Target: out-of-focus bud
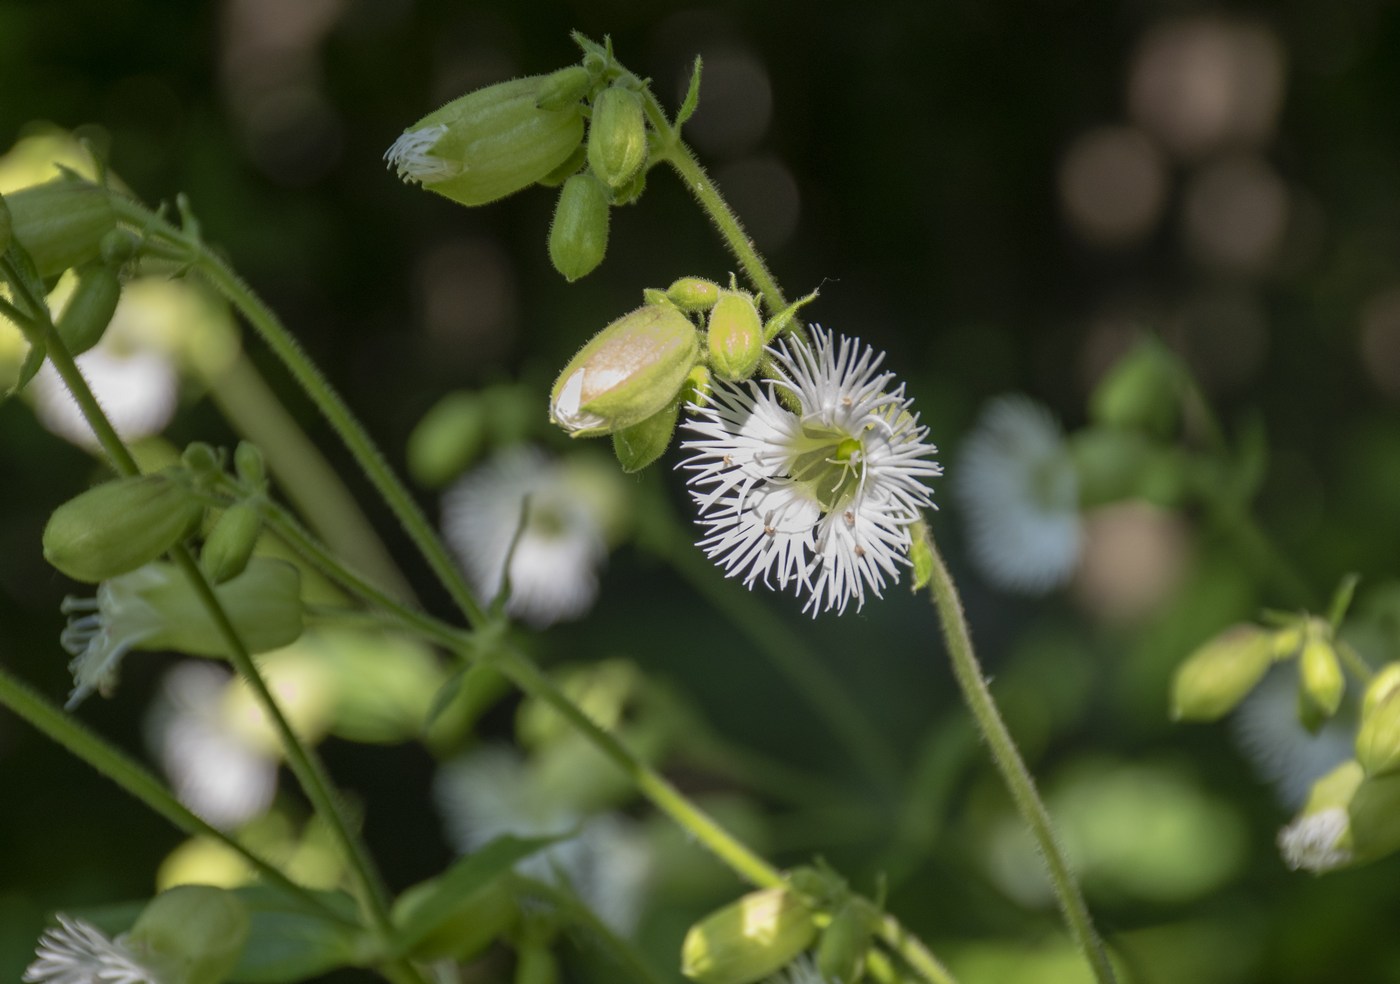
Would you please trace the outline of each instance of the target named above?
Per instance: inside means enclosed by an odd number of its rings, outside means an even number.
[[[719,300],[721,288],[715,282],[695,277],[683,277],[672,283],[665,293],[667,298],[683,311],[692,312],[707,311]]]
[[[56,323],[58,334],[71,354],[76,356],[89,350],[101,340],[115,312],[121,291],[120,279],[115,269],[98,259],[83,264],[77,271],[77,283]]]
[[[1400,850],[1400,775],[1389,774],[1365,778],[1356,789],[1348,808],[1352,850],[1357,861],[1372,861]]]
[[[1067,441],[1078,480],[1081,507],[1090,508],[1119,501],[1137,495],[1143,475],[1149,470],[1153,449],[1143,435],[1115,428],[1089,427],[1075,432]]]
[[[456,391],[444,397],[429,410],[410,433],[406,454],[409,471],[417,482],[430,488],[442,487],[459,475],[477,458],[487,440],[488,407],[476,392]]]
[[[189,443],[181,453],[181,463],[197,482],[206,482],[220,474],[224,465],[223,456],[211,445],[201,440]]]
[[[583,139],[582,112],[578,104],[555,110],[540,108],[537,104],[548,76],[532,76],[486,87],[456,99],[415,123],[386,151],[385,158],[404,181],[420,183],[426,188],[467,206],[480,205],[502,198],[539,181],[567,160]]]
[[[640,423],[665,408],[676,396],[697,359],[699,348],[698,332],[688,318],[674,307],[648,304],[611,323],[586,344],[562,371],[551,392],[551,420],[573,436],[580,437],[605,434]]]
[[[1237,706],[1261,679],[1273,661],[1272,633],[1253,625],[1242,624],[1229,628],[1194,651],[1177,669],[1173,682],[1172,717],[1179,720],[1211,721],[1219,718]]]
[[[94,690],[108,696],[116,685],[122,659],[131,649],[171,650],[195,656],[228,658],[228,644],[194,587],[172,564],[152,563],[102,583],[94,599],[66,598],[62,611],[73,616],[61,636],[61,644],[74,658],[69,665],[76,683],[66,706],[72,709]],[[214,590],[249,653],[257,654],[286,646],[300,637],[303,626],[299,571],[289,563],[254,557],[243,573]]]
[[[641,98],[635,91],[617,86],[613,86],[600,93],[594,101],[588,139],[588,159],[593,172],[611,188],[618,189],[632,180],[647,159],[646,126]]]
[[[1089,408],[1091,420],[1108,426],[1141,431],[1156,437],[1168,437],[1177,423],[1182,375],[1176,357],[1156,339],[1146,339],[1115,364],[1099,383],[1090,397]]]
[[[545,110],[556,111],[565,109],[578,102],[585,96],[592,83],[593,77],[587,69],[580,65],[575,65],[558,70],[544,77],[536,102],[537,107]]]
[[[1320,873],[1344,866],[1354,859],[1349,808],[1364,778],[1364,771],[1356,761],[1347,761],[1315,782],[1303,809],[1295,819],[1280,831],[1277,841],[1282,857],[1290,867]]]
[[[474,957],[505,931],[519,916],[507,879],[496,877],[445,907],[441,905],[440,879],[432,879],[405,890],[394,903],[392,914],[395,925],[402,926],[413,924],[423,906],[430,903],[438,906],[437,917],[428,930],[409,944],[408,955],[419,960],[450,959],[464,962]]]
[[[592,173],[587,172],[569,177],[561,190],[549,233],[548,252],[555,269],[571,283],[591,272],[602,262],[606,252],[609,228],[609,204],[607,189]]]
[[[248,441],[240,441],[235,450],[234,457],[235,472],[241,481],[255,490],[264,490],[267,485],[267,477],[265,460],[263,454],[258,446]]]
[[[26,250],[40,277],[47,280],[70,268],[99,257],[102,238],[116,227],[116,219],[106,191],[98,186],[65,178],[23,189],[5,196],[11,219],[13,239]]]
[[[200,565],[212,583],[220,584],[242,573],[250,559],[262,528],[262,518],[257,505],[249,500],[230,505],[215,522],[200,552]]]
[[[817,951],[817,967],[823,980],[848,984],[854,984],[862,975],[877,916],[872,907],[862,899],[852,898],[843,903],[833,915],[830,923],[823,932]]]
[[[1400,771],[1400,662],[1392,662],[1381,668],[1368,685],[1362,703],[1360,724],[1356,739],[1356,757],[1369,776],[1384,775]]]
[[[756,307],[751,296],[741,291],[726,290],[721,292],[709,315],[707,339],[710,366],[721,379],[732,382],[749,378],[756,369],[763,352],[763,326]]]
[[[87,490],[57,508],[50,517],[43,535],[43,553],[50,564],[73,579],[94,584],[134,570],[165,553],[189,534],[202,517],[204,507],[173,471],[116,479]]]
[[[222,984],[237,964],[249,936],[250,920],[243,903],[231,891],[204,885],[181,885],[169,889],[154,898],[144,909],[124,941],[136,954],[158,966],[162,980],[178,984]]]
[[[1342,670],[1326,626],[1315,622],[1307,627],[1298,665],[1300,682],[1299,699],[1299,711],[1302,722],[1309,731],[1315,732],[1337,711],[1343,695],[1345,683]]]
[[[612,435],[615,455],[624,473],[631,474],[641,471],[664,455],[673,438],[679,414],[680,400],[673,400],[671,404],[645,420],[626,428],[615,430]]]
[[[105,234],[100,243],[99,250],[101,261],[117,270],[134,256],[139,246],[138,237],[128,229],[116,228]]]
[[[775,887],[747,894],[735,902],[713,913],[691,927],[682,945],[682,974],[703,984],[746,984],[763,979],[788,963],[809,946],[817,932],[810,909],[787,887]]]

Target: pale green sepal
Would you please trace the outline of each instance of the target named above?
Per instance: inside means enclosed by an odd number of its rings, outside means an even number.
[[[203,516],[204,508],[175,470],[155,474],[118,478],[87,490],[57,508],[50,517],[43,534],[43,553],[49,563],[72,579],[94,584],[130,572],[159,557],[190,534]]]
[[[1231,627],[1199,647],[1178,668],[1174,677],[1172,695],[1172,718],[1180,720],[1208,721],[1218,719],[1238,705],[1262,678],[1274,659],[1272,633],[1253,625],[1243,624]]]
[[[678,398],[661,411],[634,425],[614,431],[612,435],[614,452],[624,473],[633,474],[642,470],[662,457],[668,448],[675,432],[681,402]]]

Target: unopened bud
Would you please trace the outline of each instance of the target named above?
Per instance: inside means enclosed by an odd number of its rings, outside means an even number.
[[[100,243],[99,249],[101,261],[117,270],[134,256],[139,246],[138,237],[128,229],[116,228],[105,234]]]
[[[763,352],[763,326],[756,307],[750,295],[740,291],[724,290],[709,313],[707,338],[710,366],[721,379],[732,382],[749,378],[757,368]]]
[[[609,228],[609,204],[606,187],[591,173],[587,172],[569,177],[561,190],[549,233],[548,252],[555,269],[571,283],[593,271],[602,261],[606,252]]]
[[[263,490],[267,484],[266,464],[263,454],[258,446],[248,441],[240,441],[234,452],[235,471],[240,481],[255,490]]]
[[[1369,776],[1382,775],[1400,771],[1400,663],[1392,662],[1381,668],[1368,685],[1362,703],[1360,724],[1356,739],[1356,757]]]
[[[160,980],[178,984],[223,984],[238,963],[250,932],[250,918],[242,902],[231,891],[204,885],[180,885],[162,892],[147,905],[124,941],[139,957],[156,965],[161,972]]]
[[[489,408],[479,394],[467,391],[457,391],[448,394],[432,406],[410,433],[406,453],[409,472],[417,482],[430,488],[441,488],[458,475],[476,459],[486,441]]]
[[[615,455],[624,473],[632,474],[640,471],[660,458],[670,445],[678,420],[680,404],[679,398],[647,419],[631,426],[614,431],[612,435]]]
[[[514,193],[542,179],[567,160],[583,139],[582,109],[575,104],[554,111],[537,106],[547,76],[534,76],[488,86],[456,99],[415,123],[391,146],[384,156],[404,181],[420,183],[426,188],[467,206],[484,204]]]
[[[639,423],[664,409],[676,396],[697,358],[699,347],[698,332],[688,318],[674,307],[648,304],[611,323],[586,344],[562,371],[551,392],[551,420],[575,437],[601,435]]]
[[[620,188],[631,180],[645,163],[647,155],[646,125],[640,96],[630,89],[613,86],[600,93],[594,101],[588,139],[588,159],[593,172],[611,188]]]
[[[1252,625],[1242,624],[1226,630],[1197,649],[1177,669],[1173,682],[1172,715],[1174,719],[1205,721],[1218,719],[1239,704],[1261,679],[1273,661],[1271,633]]]
[[[1176,423],[1179,411],[1180,387],[1180,370],[1176,357],[1156,339],[1146,339],[1118,361],[1098,384],[1090,398],[1089,410],[1091,419],[1107,426],[1141,431],[1157,437],[1168,437]]]
[[[187,445],[181,454],[181,464],[198,482],[205,482],[221,473],[224,465],[222,455],[212,445],[202,441],[195,441]]]
[[[1340,705],[1345,685],[1343,673],[1333,645],[1322,627],[1309,626],[1298,663],[1300,681],[1299,706],[1301,719],[1308,730],[1315,732],[1324,722],[1335,714]]]
[[[71,354],[75,356],[87,351],[99,342],[111,321],[121,295],[121,282],[115,269],[98,258],[83,264],[77,271],[77,283],[56,323],[56,330]]]
[[[558,70],[544,77],[535,103],[539,108],[552,111],[563,110],[578,102],[584,97],[592,83],[593,77],[587,69],[579,64]]]
[[[200,565],[212,583],[220,584],[243,572],[251,557],[261,531],[262,517],[256,503],[243,501],[229,506],[215,522],[200,552]]]
[[[774,887],[750,893],[692,926],[685,937],[682,948],[682,974],[703,984],[746,984],[763,979],[784,966],[809,946],[817,933],[811,910],[787,887]]]
[[[817,967],[823,980],[845,984],[854,984],[862,975],[875,926],[876,914],[869,904],[858,898],[852,898],[841,905],[833,915],[830,923],[823,932],[817,951]]]
[[[1389,774],[1365,778],[1356,789],[1348,808],[1352,849],[1358,862],[1375,860],[1400,850],[1400,775]]]
[[[103,237],[116,227],[116,219],[106,191],[98,186],[65,178],[19,190],[6,196],[12,227],[12,238],[26,250],[39,276],[46,280],[68,269],[98,257]]]
[[[158,557],[185,538],[200,521],[204,507],[173,473],[164,472],[113,480],[87,490],[57,508],[50,517],[43,535],[43,554],[50,564],[74,580],[95,583],[130,572]]]
[[[673,282],[666,292],[668,299],[684,311],[691,312],[707,311],[718,301],[721,289],[718,284],[701,278],[691,277],[683,277]]]

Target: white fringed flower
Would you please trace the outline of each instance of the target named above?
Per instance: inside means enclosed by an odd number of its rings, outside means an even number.
[[[1352,851],[1340,843],[1349,828],[1349,818],[1346,810],[1340,807],[1333,807],[1301,816],[1281,830],[1277,840],[1280,853],[1289,867],[1320,874],[1348,864],[1352,859]]]
[[[439,124],[405,132],[390,146],[384,155],[387,165],[394,168],[399,178],[407,183],[430,184],[440,182],[459,175],[463,169],[463,164],[432,154],[433,149],[447,132],[447,126]]]
[[[537,781],[525,762],[510,747],[481,748],[445,766],[438,772],[434,785],[435,798],[444,817],[449,840],[462,854],[472,853],[503,834],[521,837],[562,837],[561,841],[520,861],[515,868],[523,876],[568,887],[600,918],[617,932],[628,935],[638,922],[651,867],[651,852],[631,821],[616,815],[602,814],[585,818],[561,800],[556,791]]]
[[[1005,589],[1033,594],[1046,592],[1070,579],[1081,550],[1081,526],[1078,508],[1078,480],[1059,426],[1048,410],[1026,397],[1013,395],[997,398],[983,412],[959,455],[953,488],[964,513],[972,557],[988,580]]]
[[[450,487],[443,499],[443,529],[475,589],[489,599],[500,593],[508,556],[511,593],[505,611],[538,628],[582,615],[592,604],[598,591],[598,571],[608,552],[602,520],[593,502],[575,486],[566,467],[529,448],[516,448],[500,454]],[[520,529],[522,510],[525,514],[525,528]]]
[[[61,646],[74,657],[68,665],[76,683],[64,708],[72,710],[94,691],[110,697],[118,681],[121,663],[129,651],[142,647],[160,636],[166,625],[166,617],[150,599],[149,592],[167,584],[171,575],[169,569],[161,565],[152,564],[101,583],[94,598],[65,597],[60,610],[71,617],[60,636]]]
[[[909,528],[933,502],[925,481],[942,473],[939,465],[928,458],[936,452],[893,373],[879,371],[884,355],[856,340],[813,329],[813,342],[782,341],[770,350],[779,379],[716,385],[705,407],[691,405],[685,427],[697,435],[683,444],[692,454],[681,466],[693,473],[687,481],[706,533],[698,545],[732,577],[740,577],[750,589],[756,581],[807,596],[804,611],[844,610],[853,599],[860,609],[869,590],[879,597],[887,582],[898,582],[900,565],[908,566]],[[789,410],[787,398],[801,411]]]
[[[26,984],[164,984],[162,977],[144,965],[118,940],[114,941],[86,922],[60,914],[56,918],[60,926],[46,930],[41,936],[36,951],[36,958],[25,971],[22,980]]]
[[[212,663],[185,661],[168,671],[146,717],[147,744],[153,749],[180,802],[219,829],[231,829],[263,813],[270,804],[276,789],[278,762],[244,732],[231,717],[228,696],[234,675]]]

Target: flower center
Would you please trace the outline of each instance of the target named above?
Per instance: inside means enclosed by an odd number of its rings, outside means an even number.
[[[791,462],[789,472],[792,481],[805,489],[826,514],[843,508],[855,497],[862,484],[865,472],[864,446],[860,440],[843,430],[812,422],[803,422]]]

